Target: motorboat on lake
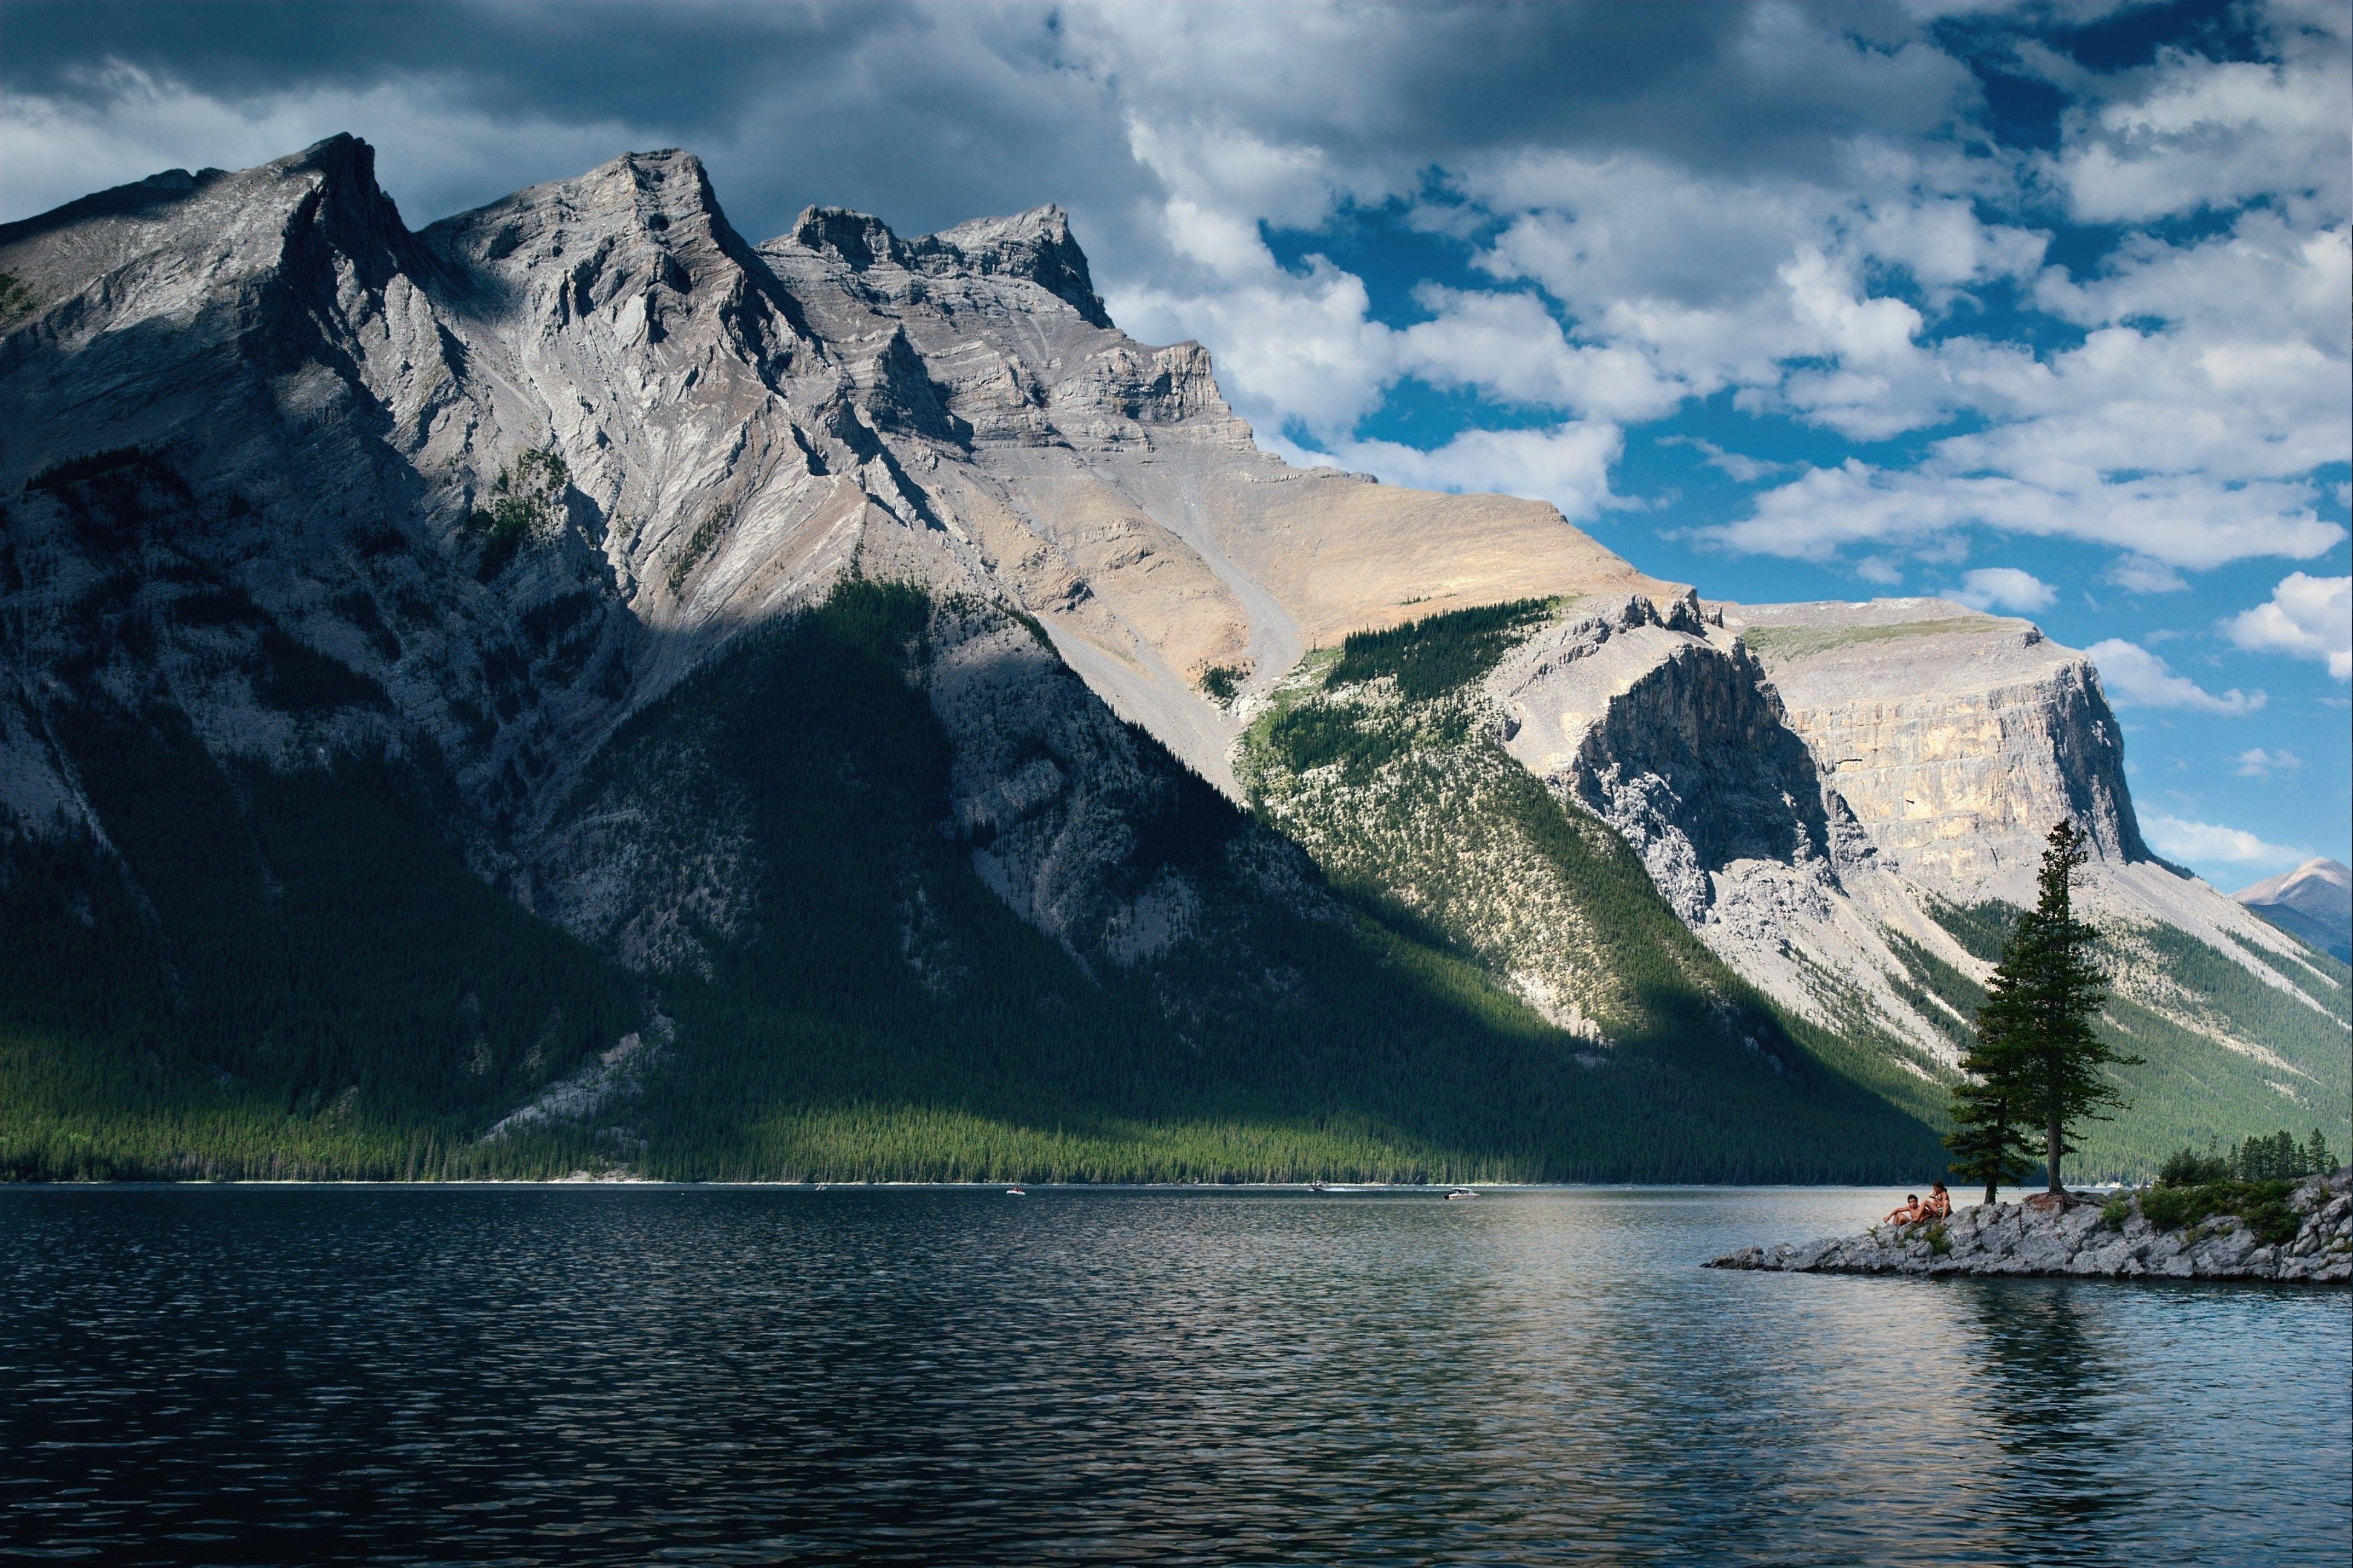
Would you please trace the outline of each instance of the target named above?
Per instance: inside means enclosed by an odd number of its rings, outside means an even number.
[[[1448,1201],[1474,1199],[1480,1195],[1475,1190],[1466,1187],[1456,1187],[1448,1191],[1444,1195]]]

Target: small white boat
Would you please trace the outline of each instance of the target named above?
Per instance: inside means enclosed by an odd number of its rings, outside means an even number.
[[[1448,1201],[1474,1199],[1480,1196],[1476,1191],[1466,1187],[1457,1187],[1446,1192],[1445,1196]]]
[[[1028,1195],[1022,1187],[1016,1185],[1006,1188],[1006,1195],[1016,1196],[1024,1196]]]

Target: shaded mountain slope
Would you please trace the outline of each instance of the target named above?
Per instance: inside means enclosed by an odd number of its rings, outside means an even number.
[[[2267,921],[2343,961],[2353,960],[2353,874],[2343,864],[2324,858],[2307,861],[2290,871],[2258,882],[2232,895],[2234,900]]]
[[[1615,557],[1538,502],[1406,491],[1267,457],[1223,403],[1200,347],[1138,345],[1112,327],[1064,216],[1051,207],[909,239],[865,215],[818,207],[763,245],[736,235],[692,156],[637,153],[412,232],[375,183],[366,145],[341,137],[257,170],[165,174],[0,230],[16,312],[0,339],[0,899],[23,953],[0,1000],[0,1139],[17,1170],[533,1172],[598,1163],[676,1173],[1880,1175],[1933,1165],[1932,1108],[1978,956],[1951,922],[2013,896],[2014,845],[2054,805],[2091,815],[2123,910],[2214,953],[2134,994],[2200,1064],[2262,1063],[2297,1120],[2336,1070],[2223,992],[2343,1018],[2342,973],[2139,848],[2096,681],[2076,656],[1965,691],[1896,657],[1815,681],[1846,645],[1948,634],[1942,610],[1710,606]],[[1967,774],[2016,809],[1946,815],[1921,843],[1870,770],[1907,767],[1941,715],[1968,714]],[[1936,858],[1949,837],[1994,842],[1991,870]]]

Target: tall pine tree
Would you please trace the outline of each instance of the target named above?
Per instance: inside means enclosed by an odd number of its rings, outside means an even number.
[[[1976,1045],[1962,1065],[1970,1077],[1955,1089],[1955,1172],[1987,1184],[1989,1202],[1999,1181],[2022,1169],[2031,1133],[2040,1131],[2050,1192],[2062,1191],[2063,1156],[2073,1151],[2069,1133],[2084,1121],[2108,1120],[2108,1110],[2124,1103],[2106,1068],[2138,1064],[2141,1058],[2117,1052],[2098,1037],[2094,1026],[2105,994],[2105,981],[2089,953],[2096,933],[2073,913],[2073,876],[2088,860],[2087,838],[2072,822],[2063,820],[2052,832],[2038,877],[2038,907],[2021,915],[1988,988],[1988,1002],[1979,1009]]]

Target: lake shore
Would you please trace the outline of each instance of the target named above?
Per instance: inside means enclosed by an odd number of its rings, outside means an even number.
[[[2254,1220],[2220,1212],[2181,1226],[2158,1224],[2143,1212],[2143,1194],[2035,1195],[2021,1203],[1972,1205],[1941,1223],[1873,1226],[1862,1235],[1768,1247],[1749,1246],[1711,1260],[1704,1267],[1736,1270],[1915,1275],[2033,1276],[2225,1279],[2343,1285],[2353,1279],[2353,1173],[2342,1169],[2332,1175],[2306,1177],[2288,1194],[2285,1206],[2292,1233],[2281,1223],[2266,1235]]]

